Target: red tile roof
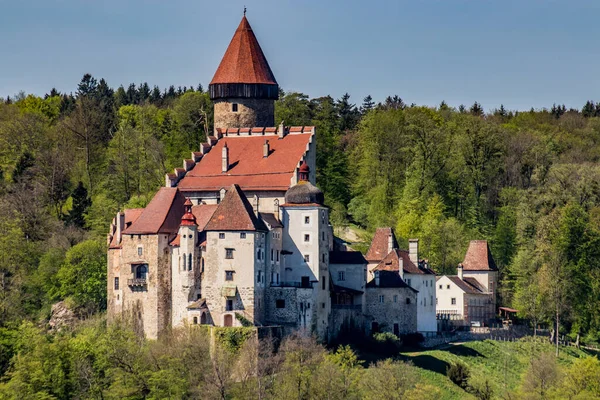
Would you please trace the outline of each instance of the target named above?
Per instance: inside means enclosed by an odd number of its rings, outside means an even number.
[[[203,204],[197,205],[192,207],[192,212],[196,218],[196,223],[198,227],[198,231],[203,231],[206,225],[214,213],[218,206],[217,204]]]
[[[368,261],[373,262],[378,262],[382,260],[390,253],[389,244],[389,236],[392,235],[393,241],[393,248],[397,248],[399,247],[393,231],[391,228],[388,227],[384,228],[377,228],[370,247],[365,257]]]
[[[462,264],[464,271],[496,271],[497,267],[493,259],[490,249],[486,240],[472,240],[469,245],[465,258]]]
[[[393,271],[397,272],[399,268],[399,260],[402,259],[403,261],[403,267],[404,273],[413,274],[434,274],[433,271],[426,268],[420,268],[415,265],[410,259],[408,251],[397,249],[395,249],[387,255],[373,270],[386,271]]]
[[[460,289],[466,293],[473,294],[483,294],[481,290],[478,289],[478,288],[471,285],[467,282],[461,279],[457,276],[447,276],[453,283],[457,285]]]
[[[277,84],[266,58],[260,46],[246,17],[244,15],[232,39],[210,84],[229,83],[266,84]]]
[[[162,187],[155,195],[151,201],[136,220],[122,233],[127,234],[145,234],[168,233],[173,233],[177,232],[180,224],[181,218],[184,213],[184,206],[185,198],[181,192],[176,188],[172,188]]]
[[[133,209],[125,209],[123,212],[125,216],[125,224],[123,230],[130,226],[140,216],[144,209],[145,208],[137,208]],[[121,247],[116,243],[117,239],[116,233],[113,237],[109,246],[111,249]]]
[[[217,191],[223,188],[227,188],[233,184],[238,184],[244,190],[255,190],[259,191],[274,190],[284,191],[289,188],[297,166],[304,155],[311,140],[313,134],[288,134],[283,138],[269,137],[270,153],[268,157],[263,157],[264,136],[223,137],[217,143],[186,175],[178,184],[179,189],[185,191]],[[222,148],[226,143],[229,150],[229,156],[230,168],[226,173],[222,173]]]
[[[209,231],[266,231],[268,230],[262,221],[255,216],[253,209],[245,195],[238,185],[232,185],[226,193],[224,198],[219,204],[206,226],[204,230]]]

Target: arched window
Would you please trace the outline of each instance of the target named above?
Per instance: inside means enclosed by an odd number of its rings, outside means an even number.
[[[182,268],[185,272],[186,268],[186,255],[184,252],[183,257],[183,264]]]
[[[188,256],[188,271],[191,271],[192,269],[192,256],[191,252]]]
[[[146,279],[148,270],[146,264],[142,264],[138,266],[136,270],[136,278],[139,279]]]

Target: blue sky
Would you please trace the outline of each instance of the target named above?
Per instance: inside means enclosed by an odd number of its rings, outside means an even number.
[[[556,102],[579,108],[589,99],[600,101],[600,2],[596,0],[418,0],[406,1],[362,0],[224,0],[220,1],[146,0],[0,0],[0,98],[21,91],[42,95],[54,87],[61,91],[74,91],[83,74],[88,72],[99,78],[104,77],[112,87],[147,81],[152,86],[208,84],[241,18],[244,5],[248,8],[247,15],[282,89],[305,92],[312,97],[330,94],[336,98],[348,91],[357,104],[369,93],[377,101],[398,93],[408,104],[437,105],[443,100],[454,106],[479,102],[488,110],[502,104],[510,110],[549,107]]]

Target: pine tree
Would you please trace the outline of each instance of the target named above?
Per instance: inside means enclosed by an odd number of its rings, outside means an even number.
[[[483,109],[481,106],[478,102],[476,102],[471,106],[470,110],[469,110],[472,115],[479,116],[483,116]]]
[[[19,159],[13,171],[12,178],[13,182],[18,182],[24,175],[27,170],[35,165],[35,160],[33,156],[30,152],[26,151]]]
[[[96,80],[90,73],[84,75],[82,79],[78,85],[77,96],[94,96],[97,92],[97,88],[98,84]]]
[[[595,107],[596,109],[594,102],[588,100],[582,109],[582,115],[587,118],[592,117],[595,115]]]
[[[73,205],[67,217],[67,222],[74,226],[81,228],[85,227],[85,216],[87,213],[87,211],[91,205],[91,200],[88,196],[88,192],[81,181],[79,181],[78,185],[72,193],[72,201]]]
[[[364,115],[365,114],[374,108],[375,103],[373,101],[371,95],[367,95],[363,100],[363,103],[360,108],[360,113]]]
[[[138,96],[141,104],[142,103],[143,103],[150,98],[150,94],[151,94],[149,86],[147,82],[142,83],[144,84],[140,84],[138,91]]]
[[[200,83],[199,83],[196,90],[201,93],[203,93],[204,89],[203,90],[203,85]]]
[[[129,100],[126,92],[122,84],[116,91],[114,96],[115,98],[115,104],[117,109],[125,105],[130,105]]]
[[[132,104],[135,105],[139,104],[139,101],[138,92],[134,83],[131,83],[128,88],[126,93],[127,97],[128,104]]]
[[[465,105],[461,104],[458,109],[461,114],[462,114],[466,113],[466,109]]]
[[[150,95],[149,99],[152,104],[159,105],[162,99],[162,97],[161,92],[159,87],[155,85]]]
[[[342,97],[342,98],[336,101],[336,106],[338,114],[340,121],[340,127],[341,131],[350,130],[354,129],[360,117],[360,114],[355,105],[349,102],[350,96],[347,92]]]

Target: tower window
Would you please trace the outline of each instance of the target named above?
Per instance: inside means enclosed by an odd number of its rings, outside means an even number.
[[[234,249],[230,248],[226,248],[226,254],[225,258],[228,259],[233,259],[234,257]]]
[[[225,239],[225,233],[219,233],[219,239]]]
[[[451,303],[452,305],[456,305],[456,298],[451,298]]]
[[[143,254],[143,248],[142,246],[138,246],[137,250],[138,252],[138,256],[142,256]]]
[[[188,254],[188,271],[191,271],[192,269],[192,254],[190,254],[192,253]]]
[[[246,234],[245,232],[241,232],[240,235],[240,239],[246,239]]]
[[[228,270],[229,271],[225,271],[225,280],[228,281],[233,281],[234,273],[234,271]]]
[[[385,299],[384,295],[379,295],[379,303],[384,303],[384,299]]]
[[[114,290],[119,290],[119,277],[115,277],[114,280]]]
[[[304,237],[304,242],[310,242],[310,236],[309,234],[305,234]]]
[[[304,257],[304,261],[308,263],[309,261],[310,263],[310,256],[307,254],[305,254]]]
[[[310,222],[310,216],[305,216],[304,218],[304,222],[305,224],[309,224]]]
[[[232,112],[238,112],[238,104],[236,103],[232,103]]]
[[[283,299],[277,299],[276,302],[276,308],[285,308],[285,300]]]
[[[406,298],[406,304],[411,304],[411,299],[410,298]]]

